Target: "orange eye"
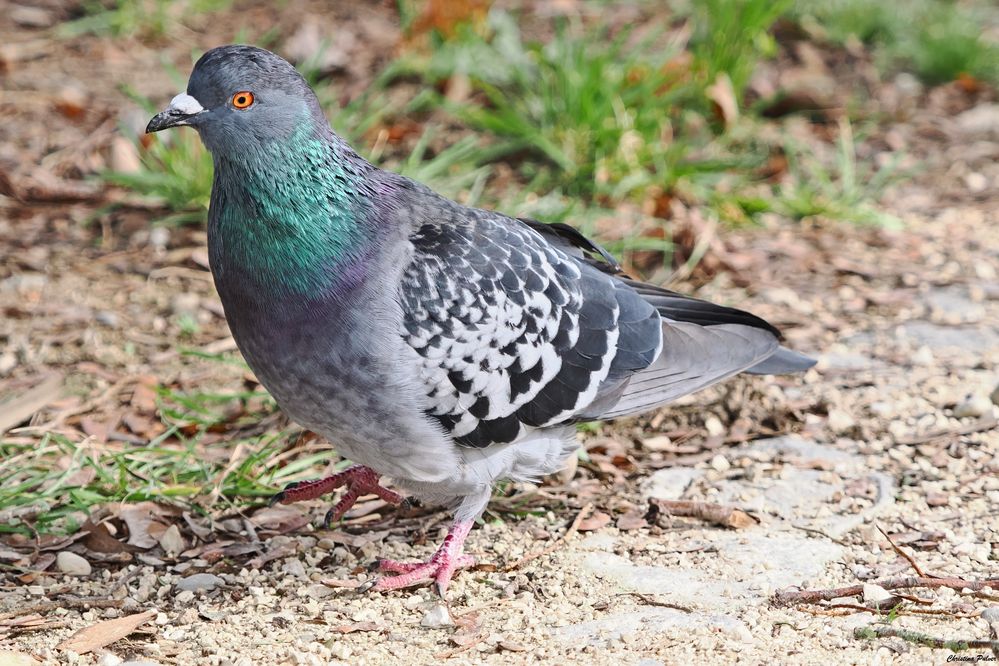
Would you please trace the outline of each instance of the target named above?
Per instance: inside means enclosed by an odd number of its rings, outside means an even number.
[[[231,99],[231,103],[234,108],[242,110],[251,106],[254,102],[254,95],[248,91],[242,91],[234,94]]]

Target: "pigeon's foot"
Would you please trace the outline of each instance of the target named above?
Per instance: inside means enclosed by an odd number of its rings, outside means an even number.
[[[324,527],[328,527],[332,523],[339,520],[354,504],[360,496],[372,493],[390,504],[400,504],[404,498],[397,493],[379,485],[380,475],[367,466],[356,465],[332,476],[317,480],[291,483],[270,499],[270,506],[318,498],[329,493],[338,488],[346,486],[347,490],[341,499],[327,513],[324,519]]]
[[[390,560],[380,560],[379,570],[392,572],[399,575],[381,578],[365,589],[380,591],[399,589],[426,582],[433,581],[438,594],[443,597],[456,570],[472,566],[475,559],[471,556],[462,554],[464,542],[472,526],[472,521],[458,521],[453,524],[441,546],[426,563],[403,563]]]

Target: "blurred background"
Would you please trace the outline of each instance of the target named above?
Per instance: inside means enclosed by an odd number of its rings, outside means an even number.
[[[911,0],[903,5],[855,0],[462,1],[8,0],[0,18],[0,557],[11,585],[51,582],[56,552],[86,534],[76,551],[90,562],[130,562],[138,551],[161,563],[221,537],[243,543],[249,514],[262,538],[307,528],[311,515],[259,508],[282,485],[345,464],[327,445],[285,420],[234,350],[208,270],[205,227],[213,165],[192,130],[142,135],[147,120],[181,90],[199,54],[220,43],[245,42],[272,49],[293,62],[314,88],[335,129],[373,163],[406,174],[463,203],[576,226],[622,258],[626,271],[671,288],[754,311],[784,329],[789,345],[821,360],[804,378],[737,380],[647,417],[580,429],[586,444],[576,465],[540,492],[510,486],[498,494],[488,520],[541,519],[549,509],[597,504],[603,522],[624,531],[642,526],[648,475],[680,467],[701,480],[696,495],[725,496],[713,483],[733,478],[767,479],[786,454],[745,454],[751,442],[790,433],[855,457],[883,477],[838,470],[834,490],[794,486],[787,497],[820,496],[825,512],[867,516],[887,493],[920,525],[890,527],[942,562],[957,551],[968,567],[996,567],[999,442],[995,429],[999,351],[999,103],[999,8],[984,0]],[[398,515],[348,514],[347,527],[385,527]],[[855,532],[836,543],[864,543],[872,534]],[[785,498],[776,513],[805,510]]]

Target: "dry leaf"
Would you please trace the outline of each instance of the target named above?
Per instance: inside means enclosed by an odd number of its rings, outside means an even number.
[[[105,621],[83,628],[61,643],[57,647],[63,650],[70,650],[78,654],[85,654],[105,647],[118,640],[127,636],[143,624],[156,616],[156,610],[150,610],[145,612]]]
[[[132,394],[130,405],[135,408],[138,412],[151,414],[155,412],[157,405],[156,399],[157,395],[156,393],[157,381],[155,377],[147,375],[139,377]]]
[[[333,627],[330,630],[336,633],[345,634],[362,631],[382,631],[382,626],[375,622],[367,621]]]
[[[308,523],[309,519],[299,508],[287,505],[277,505],[272,507],[264,507],[253,514],[251,521],[255,527],[281,534],[299,529]]]
[[[646,512],[642,510],[633,510],[618,518],[616,525],[620,530],[630,530],[648,527],[648,524],[644,517]]]
[[[125,552],[129,550],[124,544],[113,536],[103,522],[95,524],[89,520],[83,525],[82,529],[87,535],[83,543],[88,550],[101,553],[118,553]]]
[[[153,533],[161,533],[167,527],[154,519],[154,515],[162,515],[158,507],[152,502],[140,502],[140,503],[124,506],[120,512],[120,517],[125,522],[129,532],[128,544],[145,549],[154,548],[158,543]]]
[[[722,72],[718,76],[713,84],[706,89],[707,96],[715,106],[715,110],[727,129],[737,121],[739,115],[738,104],[735,91],[731,80],[726,73]]]
[[[183,551],[187,548],[187,544],[183,538],[177,525],[173,524],[168,527],[158,538],[158,542],[168,556],[175,556]]]
[[[598,530],[608,525],[612,518],[607,514],[603,512],[596,512],[580,522],[577,529],[581,532]]]
[[[34,414],[58,398],[62,391],[63,377],[60,373],[45,378],[41,383],[19,396],[0,405],[0,434],[27,420]]]

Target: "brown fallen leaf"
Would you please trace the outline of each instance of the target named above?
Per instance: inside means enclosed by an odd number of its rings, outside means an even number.
[[[160,534],[166,529],[166,525],[155,520],[156,516],[162,515],[160,508],[152,502],[147,501],[125,506],[120,510],[120,518],[125,522],[129,532],[128,544],[143,549],[149,549],[155,547],[158,543],[156,535]]]
[[[612,518],[607,514],[603,512],[596,512],[580,522],[577,529],[581,532],[586,531],[594,531],[602,528],[609,524]]]
[[[118,640],[127,636],[143,624],[156,616],[156,610],[150,610],[144,612],[101,622],[91,625],[80,630],[58,645],[58,649],[73,651],[78,654],[85,654],[105,647]]]
[[[739,114],[738,103],[735,90],[731,80],[727,74],[722,71],[713,83],[706,90],[707,96],[714,105],[715,113],[722,121],[726,128],[730,127],[737,121]]]
[[[126,552],[130,550],[123,542],[115,538],[110,532],[104,522],[94,524],[89,518],[80,529],[87,534],[83,542],[85,546],[88,550],[102,553],[117,553]]]
[[[383,629],[382,625],[371,621],[360,622],[332,627],[331,630],[336,633],[347,634],[356,632],[377,631],[382,631]]]
[[[646,512],[641,510],[632,510],[617,519],[616,527],[621,530],[627,530],[640,529],[649,526],[644,516]]]
[[[45,378],[38,385],[19,396],[0,405],[0,435],[5,432],[30,418],[34,414],[60,397],[63,383],[63,377],[60,373]]]
[[[255,512],[251,519],[252,524],[257,528],[281,534],[299,529],[309,522],[309,517],[299,508],[286,505],[278,505],[271,507],[265,507]]]

